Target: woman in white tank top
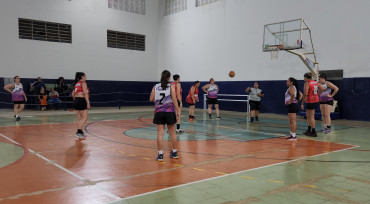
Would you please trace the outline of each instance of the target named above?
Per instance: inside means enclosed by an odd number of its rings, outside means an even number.
[[[202,89],[206,94],[207,92],[208,109],[209,119],[212,119],[211,115],[212,109],[212,105],[214,105],[216,113],[216,116],[218,120],[220,119],[219,108],[217,97],[218,91],[219,93],[219,89],[218,85],[215,84],[215,81],[212,77],[209,82],[209,83],[202,87]]]
[[[291,140],[296,140],[296,131],[297,127],[296,120],[296,114],[298,111],[298,103],[301,99],[303,95],[299,90],[299,88],[298,83],[296,79],[292,77],[291,77],[287,80],[286,84],[288,88],[285,94],[285,105],[287,109],[290,123],[290,134],[288,138],[286,139]]]
[[[23,86],[21,82],[20,84],[20,78],[19,76],[15,76],[14,78],[14,82],[4,87],[5,90],[12,94],[12,100],[14,104],[14,110],[16,121],[22,120],[21,119],[19,115],[22,111],[24,108],[26,101],[27,103],[27,98],[24,92]]]
[[[333,107],[334,101],[333,97],[334,97],[339,90],[339,88],[332,83],[326,80],[327,78],[325,74],[320,74],[319,78],[319,82],[324,88],[324,89],[320,94],[320,108],[322,116],[324,123],[324,128],[323,132],[326,134],[331,132],[331,119],[330,114]]]

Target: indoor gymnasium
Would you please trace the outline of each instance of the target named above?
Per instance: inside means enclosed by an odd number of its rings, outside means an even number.
[[[37,0],[0,0],[0,7],[0,204],[91,204],[96,203],[119,204],[229,204],[264,203],[349,203],[353,204],[370,203],[370,29],[368,25],[370,0],[311,0]]]

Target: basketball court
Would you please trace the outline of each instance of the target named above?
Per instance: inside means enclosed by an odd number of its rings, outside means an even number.
[[[57,2],[41,0],[28,1],[8,0],[0,3],[0,23],[2,30],[0,41],[0,88],[0,135],[0,204],[91,204],[95,203],[124,204],[177,204],[318,203],[322,204],[339,203],[361,204],[370,202],[370,76],[368,60],[369,28],[365,26],[369,1],[310,1],[172,0],[61,0]],[[174,129],[181,100],[183,105],[180,120],[176,127],[177,148],[172,146],[169,125]],[[164,135],[164,149],[157,140],[163,123],[167,125]],[[209,105],[217,109],[208,112]],[[294,129],[295,117],[297,125],[296,133]]]
[[[8,119],[13,115],[3,112],[7,117],[1,119],[0,135],[2,149],[6,154],[2,154],[1,183],[1,203],[181,203],[210,203],[287,202],[293,199],[301,200],[304,204],[306,198],[315,203],[324,202],[367,203],[368,196],[359,196],[369,190],[369,123],[342,121],[335,123],[333,134],[317,139],[302,136],[296,141],[286,141],[286,132],[289,132],[289,123],[285,117],[272,114],[264,114],[264,118],[259,124],[251,124],[243,112],[223,112],[223,120],[206,120],[206,112],[197,111],[198,122],[194,123],[186,122],[186,117],[182,118],[185,133],[178,135],[180,159],[170,159],[166,147],[164,162],[156,162],[156,129],[151,122],[153,115],[151,108],[131,108],[119,111],[104,108],[90,111],[90,119],[86,127],[87,139],[81,143],[73,137],[75,116],[73,113],[61,111],[53,115],[31,111],[26,112],[22,121],[10,125]],[[298,132],[303,132],[304,128],[300,128]],[[299,120],[303,127],[304,120]]]

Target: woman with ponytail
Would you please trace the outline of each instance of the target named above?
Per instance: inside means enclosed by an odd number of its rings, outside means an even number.
[[[88,118],[88,114],[87,110],[90,109],[89,92],[86,82],[86,77],[85,73],[81,72],[77,72],[75,78],[75,85],[72,93],[74,110],[75,109],[76,111],[78,120],[77,125],[78,128],[75,136],[81,140],[87,139],[85,135],[83,131],[82,130]]]
[[[166,123],[167,125],[168,132],[171,137],[172,146],[172,150],[170,153],[170,157],[176,159],[179,157],[177,151],[177,137],[175,131],[175,125],[179,117],[180,111],[176,95],[175,85],[171,85],[170,80],[171,74],[168,70],[164,70],[161,75],[160,83],[156,84],[153,88],[150,97],[150,102],[155,102],[155,113],[154,117],[153,122],[157,127],[157,142],[158,152],[157,161],[163,161],[163,139],[165,128]]]
[[[190,122],[194,122],[196,120],[195,117],[195,108],[196,102],[199,102],[198,93],[198,89],[200,85],[200,82],[195,80],[194,85],[192,85],[189,91],[189,93],[186,99],[186,101],[189,106],[189,116],[188,121]]]
[[[299,90],[299,88],[298,83],[296,79],[292,77],[291,77],[287,80],[286,84],[288,88],[285,94],[285,105],[288,111],[288,113],[290,124],[290,134],[288,138],[286,139],[291,140],[296,140],[296,131],[297,127],[296,120],[296,114],[298,111],[298,105],[297,103],[301,100],[302,96],[302,94]]]

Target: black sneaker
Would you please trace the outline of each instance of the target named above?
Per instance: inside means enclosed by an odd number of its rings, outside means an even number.
[[[303,134],[307,136],[311,136],[312,132],[311,134],[311,131],[308,131],[307,129],[307,131],[303,133]]]
[[[315,132],[311,132],[311,134],[307,136],[316,137],[317,137],[317,133]]]
[[[176,152],[171,151],[170,156],[170,157],[175,159],[179,158],[178,153]]]
[[[158,154],[157,159],[157,161],[163,161],[163,154]]]
[[[215,119],[220,120],[221,120],[221,117],[219,116]]]
[[[256,121],[259,121],[259,119],[260,118],[256,117]]]
[[[253,122],[254,120],[253,116],[252,118],[251,116],[250,122]]]
[[[293,135],[289,135],[289,137],[285,139],[290,140],[297,140],[297,138],[292,136]]]

